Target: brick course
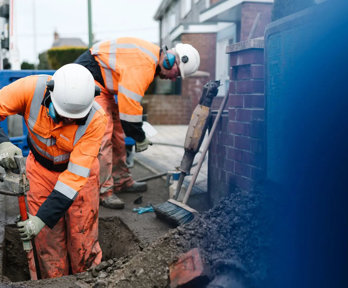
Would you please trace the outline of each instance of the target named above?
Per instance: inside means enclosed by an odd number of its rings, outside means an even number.
[[[218,126],[218,130],[211,144],[209,152],[208,179],[208,189],[212,203],[215,204],[224,193],[231,193],[235,187],[247,191],[251,191],[257,182],[263,179],[264,175],[264,133],[265,129],[264,120],[265,116],[264,109],[265,105],[264,86],[264,56],[262,47],[255,47],[254,42],[248,42],[244,45],[240,45],[241,49],[230,49],[231,77],[229,97],[222,120],[228,125]],[[212,108],[215,112],[221,102],[221,98],[215,98]],[[212,114],[215,119],[216,112]]]

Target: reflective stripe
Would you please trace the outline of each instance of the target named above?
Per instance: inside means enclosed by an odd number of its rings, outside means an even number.
[[[41,107],[41,103],[43,99],[44,92],[46,87],[46,83],[49,76],[45,75],[39,75],[37,81],[36,86],[31,104],[29,117],[28,120],[28,125],[30,129],[34,129],[33,128],[37,120],[38,115]]]
[[[110,54],[109,61],[109,66],[112,70],[116,71],[116,58],[115,53],[116,55],[116,50],[118,46],[116,42],[117,41],[110,41],[110,47],[109,56]]]
[[[132,122],[142,122],[142,115],[131,115],[122,113],[118,113],[120,114],[120,119],[125,121]]]
[[[114,46],[117,50],[117,48],[129,49],[133,49],[135,48],[140,50],[149,56],[154,60],[156,66],[158,61],[156,56],[150,51],[140,46],[130,43],[118,43]],[[111,50],[110,52],[112,52]],[[116,51],[115,52],[116,54]]]
[[[96,43],[96,44],[92,46],[91,53],[93,55],[98,54],[99,50],[99,45],[100,47],[101,42],[100,42]]]
[[[69,186],[60,181],[57,181],[55,186],[54,189],[56,190],[67,197],[72,200],[74,200],[78,194],[76,190],[75,190]]]
[[[48,138],[44,138],[39,135],[36,133],[32,131],[32,132],[37,138],[40,142],[49,147],[52,146],[54,146],[56,143],[56,139],[52,137]]]
[[[85,124],[78,127],[78,128],[76,132],[74,141],[73,145],[75,145],[80,139],[84,134],[87,128],[94,116],[97,110],[101,109],[101,107],[98,103],[94,101],[92,107]]]
[[[82,177],[88,178],[90,174],[90,169],[84,167],[73,163],[71,162],[69,162],[68,167],[68,171],[70,171],[72,173]]]
[[[32,144],[38,152],[44,156],[48,159],[56,163],[62,162],[68,160],[70,157],[70,153],[60,155],[55,157],[50,154],[45,150],[44,150],[38,146],[32,138],[30,134],[28,134],[29,137]]]
[[[118,88],[119,92],[123,93],[125,95],[129,98],[134,100],[140,103],[142,102],[143,97],[140,95],[129,90],[123,86],[121,85],[119,85]]]
[[[105,75],[105,85],[107,89],[113,93],[115,93],[113,89],[113,85],[112,72],[108,66],[103,62],[99,56],[96,57],[99,59],[99,63],[100,63],[104,71]]]

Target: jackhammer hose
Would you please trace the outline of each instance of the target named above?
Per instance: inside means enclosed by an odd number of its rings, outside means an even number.
[[[162,177],[167,175],[169,173],[167,172],[163,172],[158,174],[157,174],[141,178],[136,180],[138,182],[145,182],[154,179]],[[182,148],[184,149],[185,147],[182,145],[169,143],[159,142],[152,142],[153,145],[171,146],[173,147]],[[195,167],[198,163],[198,162],[194,163],[193,163],[191,167]],[[198,153],[201,153],[201,151],[198,151]]]

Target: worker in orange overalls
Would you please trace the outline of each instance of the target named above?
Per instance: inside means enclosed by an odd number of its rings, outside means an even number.
[[[34,238],[42,278],[60,277],[69,273],[69,269],[74,273],[81,272],[100,263],[102,257],[102,253],[98,240],[99,182],[99,163],[97,158],[107,121],[105,113],[101,107],[94,100],[95,95],[100,92],[90,72],[82,66],[77,64],[68,64],[57,70],[52,77],[48,75],[41,75],[29,76],[18,80],[0,90],[0,120],[4,120],[8,115],[19,114],[23,116],[28,130],[28,142],[30,149],[26,162],[26,172],[30,187],[27,196],[29,211],[29,219],[17,223],[22,239],[27,240]],[[15,164],[14,155],[21,154],[19,148],[5,140],[0,146],[0,154],[7,156],[7,160],[0,163],[10,167]]]
[[[147,190],[146,182],[135,182],[132,178],[126,163],[125,135],[133,138],[136,142],[135,151],[140,152],[146,150],[150,142],[145,136],[142,126],[142,109],[141,102],[147,89],[157,75],[161,78],[174,80],[179,76],[183,78],[197,71],[200,63],[200,57],[198,52],[192,45],[179,43],[173,49],[169,50],[165,47],[161,48],[156,45],[140,39],[127,37],[98,43],[81,55],[75,62],[85,66],[92,74],[96,82],[101,88],[101,95],[96,97],[96,101],[102,106],[108,117],[108,122],[98,158],[101,166],[100,179],[101,183],[100,194],[101,204],[109,208],[120,209],[124,208],[124,202],[114,193],[123,192],[142,192]],[[116,93],[118,102],[113,99]]]

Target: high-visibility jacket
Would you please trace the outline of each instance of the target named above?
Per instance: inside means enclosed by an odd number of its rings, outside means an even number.
[[[91,53],[100,66],[105,88],[112,94],[117,94],[120,116],[121,120],[129,122],[142,122],[142,116],[143,110],[141,102],[146,91],[151,83],[154,79],[159,59],[160,51],[160,47],[147,41],[136,38],[126,37],[108,41],[100,42],[94,45],[90,50]]]
[[[57,124],[51,118],[48,114],[44,101],[46,93],[46,82],[52,78],[48,75],[36,75],[26,77],[18,80],[0,90],[0,120],[4,120],[9,115],[18,114],[23,116],[28,130],[28,141],[30,148],[36,159],[41,165],[50,170],[61,172],[57,182],[51,194],[41,206],[37,214],[37,216],[41,219],[51,228],[53,227],[73,202],[79,191],[88,180],[90,169],[97,156],[106,125],[106,118],[104,110],[95,101],[84,123],[65,125],[61,122]]]

